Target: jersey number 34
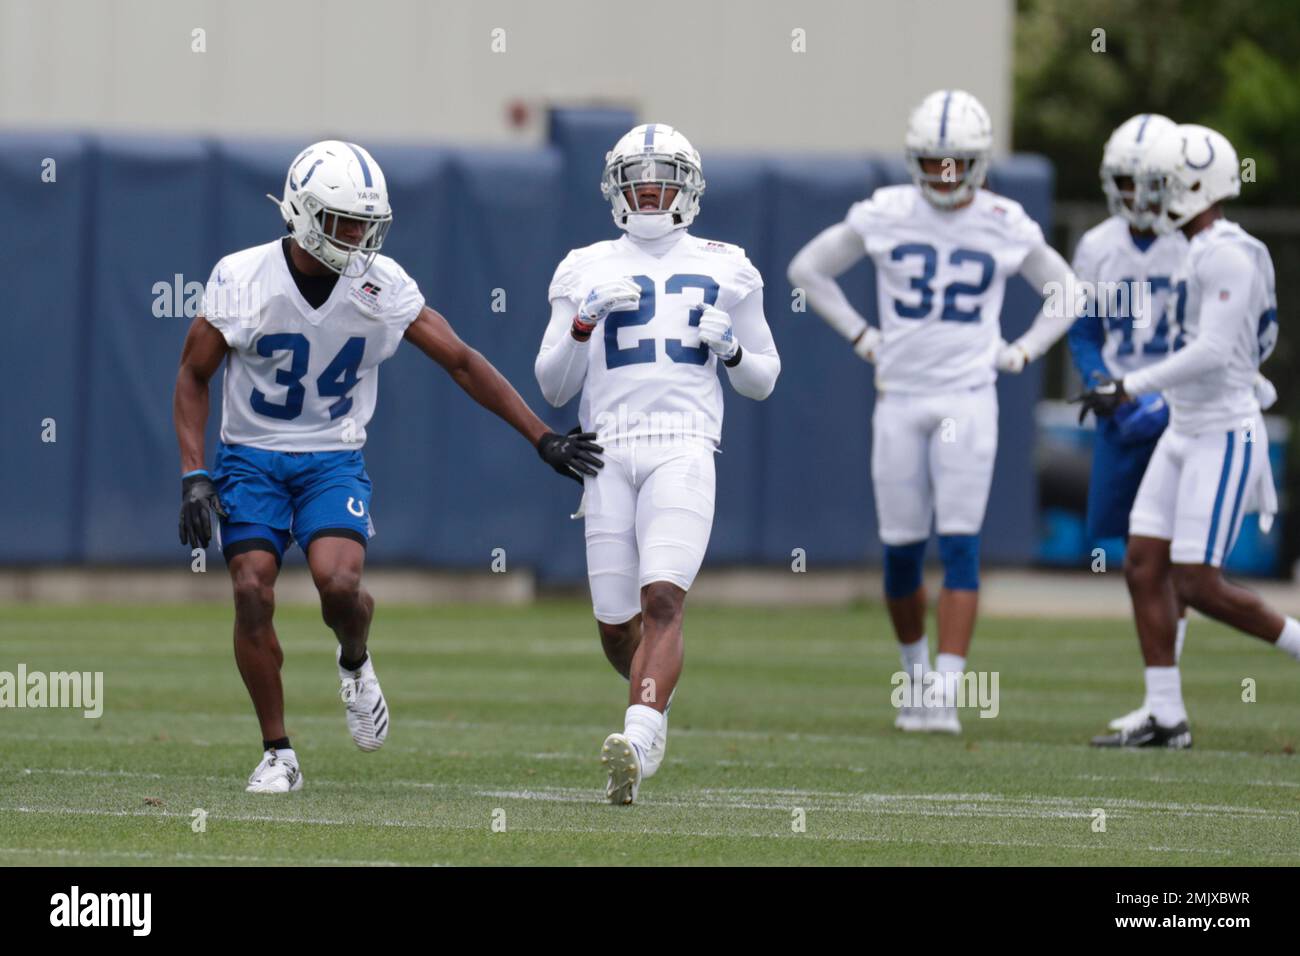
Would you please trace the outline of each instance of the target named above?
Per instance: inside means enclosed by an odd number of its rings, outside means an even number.
[[[270,358],[275,352],[291,352],[289,367],[276,369],[275,382],[287,387],[282,403],[271,402],[260,389],[254,388],[250,396],[251,407],[258,414],[282,420],[296,419],[303,411],[305,388],[301,380],[308,370],[311,343],[301,333],[275,333],[262,336],[257,343],[257,354]],[[348,412],[353,404],[349,393],[359,380],[357,373],[364,354],[366,339],[362,336],[351,336],[315,381],[319,396],[338,399],[329,406],[330,419],[334,420]]]

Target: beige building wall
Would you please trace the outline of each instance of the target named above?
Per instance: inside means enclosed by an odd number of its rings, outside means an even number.
[[[657,0],[651,3],[611,3],[606,0],[10,0],[0,0],[0,127],[54,127],[312,137],[331,133],[351,138],[504,144],[542,139],[548,105],[604,104],[633,107],[642,119],[676,124],[700,146],[846,152],[897,150],[908,109],[929,90],[956,85],[979,95],[991,112],[1002,147],[1009,141],[1013,0]]]

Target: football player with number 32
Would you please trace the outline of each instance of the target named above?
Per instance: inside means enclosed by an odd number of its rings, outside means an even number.
[[[975,625],[979,583],[979,540],[997,449],[998,409],[995,382],[998,371],[1017,373],[1064,335],[1077,316],[1074,304],[1057,291],[1075,288],[1068,264],[1046,242],[1039,226],[1018,203],[982,188],[994,143],[989,115],[974,95],[945,89],[928,95],[911,115],[906,136],[906,155],[913,183],[884,187],[849,209],[846,219],[815,236],[791,261],[787,276],[812,306],[867,361],[875,363],[876,402],[872,419],[872,476],[884,562],[886,602],[899,645],[908,692],[894,723],[900,730],[960,733],[954,690],[965,665]],[[1030,329],[1012,345],[1001,339],[1000,314],[1007,280],[1017,272],[1048,297]],[[934,525],[944,574],[938,605],[938,656],[931,672],[925,625],[927,603],[922,574],[924,550]],[[834,280],[866,256],[876,269],[880,329],[869,325]],[[926,692],[914,690],[919,675]]]
[[[759,401],[771,394],[781,366],[763,311],[761,276],[739,247],[690,235],[705,184],[699,154],[681,133],[666,125],[648,124],[631,129],[608,153],[600,187],[624,236],[570,251],[557,268],[549,292],[552,313],[534,368],[544,396],[557,407],[581,392],[579,417],[583,430],[597,433],[607,466],[586,481],[583,502],[589,583],[601,643],[612,666],[631,683],[623,731],[607,736],[600,756],[609,777],[605,796],[614,804],[634,803],[641,782],[656,772],[665,754],[669,710],[683,664],[683,604],[702,562],[711,532],[715,500],[714,456],[720,443],[723,408],[719,364],[738,393]]]
[[[471,397],[522,433],[549,465],[568,477],[594,474],[600,463],[592,436],[551,433],[489,361],[459,338],[444,317],[426,305],[417,284],[396,262],[379,253],[393,218],[383,171],[364,148],[344,141],[322,141],[306,148],[291,162],[281,199],[273,197],[290,235],[225,256],[218,262],[207,285],[202,313],[194,319],[185,340],[174,392],[174,415],[182,472],[181,542],[192,548],[206,548],[212,535],[212,512],[220,519],[218,540],[232,577],[235,604],[234,643],[236,661],[260,722],[263,757],[248,781],[247,792],[276,793],[301,790],[304,777],[285,728],[281,649],[273,626],[274,588],[286,548],[295,539],[304,553],[320,597],[323,619],[338,637],[337,660],[347,726],[358,748],[376,751],[389,735],[389,713],[367,648],[374,601],[360,584],[371,522],[371,486],[360,450],[376,403],[378,368],[406,339],[440,365]],[[209,381],[225,360],[220,445],[211,474],[205,468],[204,437]]]

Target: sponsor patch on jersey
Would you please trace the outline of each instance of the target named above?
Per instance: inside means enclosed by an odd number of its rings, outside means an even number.
[[[736,253],[737,247],[731,244],[710,240],[704,241],[704,248],[706,251],[726,253]]]
[[[1228,289],[1224,289],[1219,291],[1219,301],[1226,301],[1230,299],[1230,293]]]
[[[369,280],[358,286],[354,286],[350,291],[350,295],[364,307],[370,310],[378,310],[379,296],[382,288]]]

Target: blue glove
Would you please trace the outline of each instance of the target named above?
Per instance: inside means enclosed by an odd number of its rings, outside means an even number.
[[[1168,407],[1162,395],[1151,392],[1123,405],[1115,411],[1113,419],[1117,427],[1119,441],[1127,446],[1147,443],[1158,437],[1167,426],[1169,418]]]

